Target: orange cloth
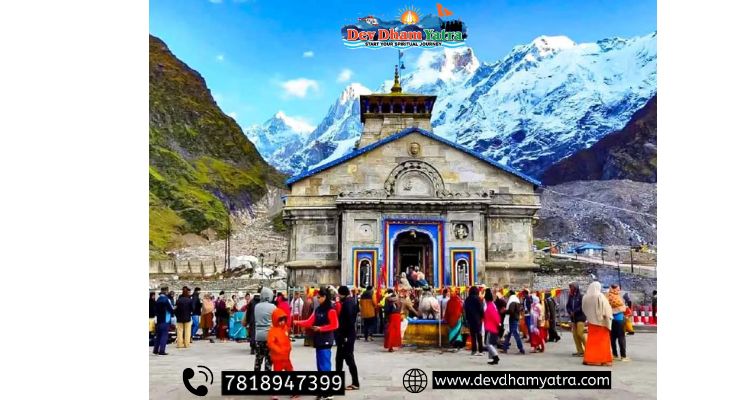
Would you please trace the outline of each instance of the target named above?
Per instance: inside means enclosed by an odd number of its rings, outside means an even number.
[[[610,331],[605,327],[593,324],[588,324],[588,334],[584,352],[583,363],[589,365],[599,365],[606,364],[611,365],[613,359],[610,338]]]
[[[282,317],[286,318],[286,313],[281,308],[276,308],[272,314],[272,326],[269,330],[267,340],[267,344],[272,363],[275,366],[277,362],[280,363],[286,363],[290,361],[291,344],[286,327],[282,327],[279,325],[279,321]]]

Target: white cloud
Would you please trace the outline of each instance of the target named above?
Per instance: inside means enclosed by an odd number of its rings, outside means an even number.
[[[227,115],[236,120],[237,118],[237,113],[233,111],[231,113],[230,111]]]
[[[308,51],[303,52],[303,57],[306,58],[312,58],[314,56],[314,52],[312,50],[308,50]]]
[[[219,62],[223,62],[224,60],[224,56],[223,54],[219,54],[216,56],[216,60]]]
[[[285,96],[289,96],[301,98],[307,97],[308,91],[317,92],[319,88],[319,85],[317,81],[305,78],[300,78],[296,79],[290,80],[280,83],[285,92]]]
[[[337,82],[342,83],[350,80],[354,74],[353,71],[347,68],[344,68],[339,74],[337,78]]]

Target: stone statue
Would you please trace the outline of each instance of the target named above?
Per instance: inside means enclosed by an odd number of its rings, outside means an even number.
[[[409,154],[412,156],[418,156],[420,152],[420,146],[418,143],[414,142],[410,144],[409,149]]]
[[[469,233],[468,228],[466,224],[460,223],[462,224],[457,224],[454,229],[455,237],[458,239],[464,239],[469,236],[468,235]]]
[[[402,272],[400,276],[399,283],[399,289],[403,288],[407,289],[411,289],[412,287],[409,282],[408,280],[405,272]]]
[[[432,292],[432,290],[426,287],[423,291],[421,298],[419,302],[419,312],[422,319],[428,319],[433,320],[437,319],[440,315],[440,307],[439,302]]]

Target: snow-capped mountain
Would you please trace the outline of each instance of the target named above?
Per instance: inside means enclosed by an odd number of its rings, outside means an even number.
[[[650,35],[628,39],[613,38],[593,43],[577,44],[565,36],[538,38],[526,45],[516,47],[500,61],[490,64],[483,64],[474,70],[468,80],[441,87],[444,81],[438,80],[432,87],[421,84],[412,86],[412,77],[406,77],[402,86],[411,91],[419,88],[422,92],[438,94],[438,98],[433,113],[433,126],[435,133],[478,151],[491,158],[537,176],[553,163],[583,148],[588,148],[606,134],[621,129],[629,120],[656,92],[656,33]],[[412,76],[417,76],[420,72],[416,70]]]
[[[303,120],[288,116],[279,110],[272,118],[260,125],[253,125],[245,130],[246,135],[266,160],[282,160],[287,158],[302,147],[307,142],[309,134],[314,130],[313,126]]]
[[[294,174],[341,156],[352,149],[362,130],[360,119],[359,96],[363,94],[372,94],[371,90],[358,83],[351,83],[342,93],[337,100],[329,109],[328,113],[314,131],[310,133],[305,144],[290,157],[276,158],[271,163],[281,171]]]
[[[493,63],[480,63],[471,48],[426,50],[406,69],[412,71],[401,78],[401,84],[405,92],[438,95],[437,102],[433,110],[432,124],[435,133],[534,176],[539,176],[547,167],[577,151],[591,146],[606,134],[623,128],[634,113],[656,94],[656,32],[649,35],[629,39],[611,38],[592,43],[577,43],[564,36],[541,36],[527,44],[514,47],[505,57]],[[288,173],[297,173],[340,156],[351,150],[361,131],[358,96],[371,91],[359,84],[353,84],[342,94],[321,123],[293,153],[292,157],[266,158],[271,164]],[[392,81],[385,81],[378,91],[386,91],[391,87]]]

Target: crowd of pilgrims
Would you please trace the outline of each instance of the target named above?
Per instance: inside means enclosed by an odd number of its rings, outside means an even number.
[[[559,290],[541,291],[521,290],[517,292],[508,288],[473,286],[467,289],[445,288],[436,296],[429,287],[413,289],[410,281],[377,294],[370,285],[363,292],[343,286],[337,289],[331,286],[294,292],[291,300],[285,294],[265,287],[239,298],[236,294],[227,297],[222,290],[218,296],[184,287],[178,299],[163,286],[157,299],[154,292],[150,294],[150,316],[154,354],[165,355],[171,325],[176,325],[176,348],[189,348],[193,340],[207,339],[212,341],[245,340],[249,341],[255,370],[293,370],[290,358],[292,340],[304,338],[304,345],[315,347],[317,370],[331,371],[331,348],[336,347],[335,363],[337,371],[341,371],[345,362],[352,375],[352,383],[347,390],[359,390],[359,383],[353,345],[360,333],[364,341],[374,341],[374,334],[383,334],[385,351],[393,352],[401,347],[403,335],[412,319],[438,319],[448,327],[448,344],[455,350],[470,347],[471,355],[483,355],[486,351],[490,364],[499,364],[499,353],[508,353],[513,339],[520,354],[526,354],[525,341],[532,353],[543,353],[547,343],[559,341],[557,318]],[[583,363],[590,365],[611,365],[613,359],[627,361],[625,335],[634,333],[629,319],[631,303],[627,295],[623,298],[617,285],[611,285],[605,296],[601,283],[594,281],[583,295],[577,283],[570,283],[566,309],[576,350],[573,356],[583,357]]]

